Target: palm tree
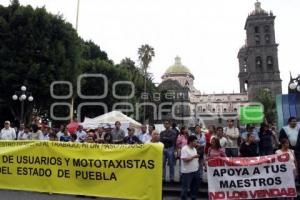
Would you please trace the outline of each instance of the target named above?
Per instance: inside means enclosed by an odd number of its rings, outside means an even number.
[[[147,75],[147,71],[149,67],[150,62],[151,64],[152,59],[155,55],[154,50],[154,48],[147,44],[143,44],[138,50],[139,59],[143,73],[144,73],[144,93],[146,93],[146,87]],[[144,122],[145,120],[145,113],[146,115],[145,108],[146,108],[144,104]]]

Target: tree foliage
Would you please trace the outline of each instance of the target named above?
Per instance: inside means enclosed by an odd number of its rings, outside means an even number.
[[[136,67],[134,62],[127,58],[123,60],[120,64],[116,65],[108,57],[107,53],[101,50],[99,46],[91,41],[85,41],[79,37],[75,29],[59,15],[53,15],[47,12],[45,8],[38,8],[34,9],[30,6],[21,6],[17,0],[13,0],[9,6],[5,7],[0,5],[0,95],[0,105],[1,121],[10,116],[7,112],[12,113],[13,117],[17,120],[20,112],[20,102],[13,102],[11,98],[15,91],[19,90],[21,85],[25,85],[34,97],[34,108],[40,113],[45,113],[49,116],[50,107],[52,103],[59,100],[51,98],[50,91],[50,86],[53,81],[68,81],[72,83],[74,92],[76,92],[76,83],[78,75],[85,73],[100,73],[106,75],[108,79],[108,95],[103,99],[97,101],[104,101],[111,110],[113,103],[119,101],[112,97],[111,91],[112,85],[115,81],[120,80],[132,81],[136,87],[135,94],[140,94],[143,86],[143,73]],[[103,83],[97,79],[92,78],[87,80],[82,80],[82,91],[87,95],[101,94],[103,88]],[[82,113],[82,115],[91,117],[102,112],[96,109],[88,109]],[[68,88],[66,87],[60,87],[55,94],[68,94]],[[123,95],[129,92],[129,89],[120,87],[117,91],[119,95]],[[152,82],[151,78],[147,77],[147,85],[152,91],[155,87]],[[75,106],[86,100],[80,98],[75,96]],[[32,108],[26,103],[27,116],[29,118]],[[130,101],[138,102],[140,99],[136,97]],[[70,102],[70,99],[60,101]]]
[[[276,121],[276,103],[273,96],[272,95],[270,91],[266,90],[260,90],[256,98],[256,102],[257,101],[264,105],[264,110],[265,118],[267,122],[272,123],[274,121]]]

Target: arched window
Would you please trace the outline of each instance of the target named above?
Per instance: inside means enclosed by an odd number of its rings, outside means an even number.
[[[243,72],[247,72],[247,59],[245,58],[243,62]]]
[[[273,60],[272,56],[268,56],[266,61],[267,65],[267,69],[269,70],[273,70]]]
[[[265,42],[266,44],[270,44],[270,36],[271,35],[267,34],[265,36]]]
[[[227,112],[227,109],[225,108],[224,107],[223,112]]]
[[[237,108],[234,108],[234,112],[237,112]]]
[[[256,46],[257,45],[260,45],[260,36],[259,35],[255,35],[255,39],[254,37],[255,41]]]
[[[269,33],[270,31],[270,29],[268,25],[265,25],[264,27],[264,31],[265,33]]]
[[[262,60],[260,56],[258,56],[258,58],[257,56],[255,60],[256,68],[257,70],[261,71],[262,69]]]
[[[259,27],[257,26],[254,27],[254,32],[257,33],[261,32],[260,31]]]

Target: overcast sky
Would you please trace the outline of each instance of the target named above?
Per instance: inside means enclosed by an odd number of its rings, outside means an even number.
[[[182,58],[182,63],[188,67],[194,75],[196,88],[205,93],[219,92],[239,92],[237,52],[244,43],[246,37],[244,27],[246,17],[254,8],[255,0],[81,0],[79,15],[79,35],[86,40],[92,40],[102,48],[115,63],[119,63],[123,58],[128,57],[138,62],[137,50],[142,44],[146,43],[154,47],[156,55],[152,62],[149,71],[155,76],[155,82],[160,82],[163,74],[168,67],[173,64],[176,54]],[[279,65],[283,82],[283,90],[286,94],[290,70],[295,76],[300,73],[300,66],[297,60],[300,56],[300,0],[261,0],[262,8],[268,11],[272,10],[276,17],[275,21],[276,39],[279,44]],[[21,5],[45,6],[47,10],[54,14],[62,14],[64,18],[75,26],[76,16],[77,0],[20,0]],[[9,0],[0,0],[1,5],[9,5]]]

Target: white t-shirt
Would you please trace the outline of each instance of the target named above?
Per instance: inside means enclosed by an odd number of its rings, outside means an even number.
[[[288,137],[290,143],[292,147],[296,146],[297,141],[298,137],[299,129],[297,126],[294,128],[289,127],[291,126],[286,126],[284,129]]]
[[[16,139],[16,134],[15,129],[10,127],[11,128],[5,129],[4,127],[1,131],[0,138],[2,140],[12,140]]]
[[[233,138],[232,139],[230,138],[227,139],[228,142],[227,143],[226,148],[238,148],[238,143],[237,143],[239,135],[239,130],[237,128],[233,127],[232,128],[226,127],[224,130],[224,132],[225,136],[229,136]]]
[[[197,155],[197,150],[195,148],[191,148],[187,145],[186,145],[181,149],[181,173],[189,173],[198,171],[199,167],[199,165],[198,158],[194,158],[193,160],[186,162],[182,160],[184,158],[186,158]]]

